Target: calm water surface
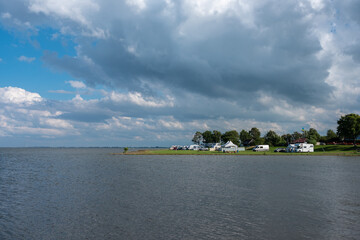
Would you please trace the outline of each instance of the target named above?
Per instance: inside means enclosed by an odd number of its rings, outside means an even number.
[[[121,152],[121,149],[83,148],[0,148],[0,239],[360,239],[360,157],[255,156],[135,156],[111,155],[112,152]]]

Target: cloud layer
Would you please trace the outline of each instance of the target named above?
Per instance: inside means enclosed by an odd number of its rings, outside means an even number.
[[[204,1],[197,5],[186,1],[181,3],[156,1],[149,4],[127,1],[128,5],[118,6],[120,13],[109,10],[97,3],[97,13],[91,22],[80,14],[81,21],[74,19],[78,26],[92,31],[96,28],[108,33],[105,39],[97,39],[95,46],[90,37],[78,36],[77,56],[67,56],[59,58],[55,53],[47,53],[43,59],[51,66],[71,73],[93,85],[98,83],[138,91],[147,91],[155,83],[177,94],[174,90],[192,92],[206,97],[234,100],[242,95],[250,96],[261,91],[265,91],[290,101],[308,103],[327,100],[333,87],[326,83],[330,62],[317,57],[322,48],[313,26],[314,17],[308,16],[312,11],[309,6],[303,9],[294,1],[279,7],[272,2],[259,2],[253,6],[246,6],[234,1],[229,1],[225,4],[217,4]],[[106,26],[95,18],[106,14],[109,19]],[[63,11],[57,13],[55,7],[53,13],[63,17]],[[44,15],[51,12],[43,10]],[[239,102],[244,100],[240,97]]]
[[[341,114],[360,111],[360,20],[359,16],[360,4],[356,1],[336,2],[328,0],[292,0],[280,3],[272,0],[238,1],[233,0],[213,1],[129,0],[125,1],[75,0],[58,1],[48,0],[30,0],[22,2],[0,1],[2,23],[5,28],[28,32],[33,35],[46,26],[56,31],[56,37],[50,36],[55,41],[62,36],[71,36],[76,46],[74,55],[64,55],[52,49],[45,49],[41,60],[50,68],[70,73],[75,80],[67,82],[76,90],[73,101],[60,103],[49,99],[35,103],[53,114],[48,120],[38,119],[39,126],[63,126],[60,131],[70,130],[83,137],[96,138],[97,134],[107,131],[123,139],[133,139],[151,145],[151,139],[159,139],[159,145],[178,138],[183,142],[191,137],[193,130],[219,129],[223,131],[235,129],[239,130],[258,126],[263,132],[272,129],[280,133],[297,131],[303,127],[314,127],[323,132],[336,126],[336,121]],[[102,96],[89,100],[84,100],[78,91],[101,91]],[[24,61],[31,62],[29,58],[22,56]],[[70,93],[63,90],[55,90],[59,93]]]

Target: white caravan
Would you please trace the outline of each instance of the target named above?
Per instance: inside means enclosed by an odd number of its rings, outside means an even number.
[[[313,144],[303,143],[298,143],[300,144],[296,144],[296,148],[295,151],[298,152],[314,152],[314,146]]]
[[[253,149],[253,151],[269,151],[269,145],[256,145]]]

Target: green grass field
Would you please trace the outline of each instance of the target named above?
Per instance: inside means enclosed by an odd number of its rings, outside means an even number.
[[[255,152],[250,149],[252,148],[247,148],[247,150],[236,153],[224,153],[216,151],[204,151],[182,150],[156,149],[157,150],[143,150],[131,152],[126,153],[129,155],[325,155],[348,156],[360,156],[360,146],[358,151],[353,146],[345,145],[325,145],[323,146],[315,146],[315,152],[311,153],[285,153],[281,152],[279,153],[274,151],[277,147],[270,147],[270,150],[267,152]]]

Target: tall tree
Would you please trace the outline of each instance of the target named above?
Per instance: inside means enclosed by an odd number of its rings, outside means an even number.
[[[286,140],[282,137],[280,137],[280,139],[276,144],[276,146],[287,146],[288,144]]]
[[[215,143],[220,143],[221,141],[221,135],[222,135],[220,131],[214,130],[213,131],[213,139]]]
[[[310,139],[313,139],[317,141],[319,141],[321,136],[320,135],[317,131],[316,129],[312,128],[311,127],[307,133],[307,137]]]
[[[292,140],[297,140],[301,138],[302,138],[302,134],[298,132],[294,132],[292,135]]]
[[[240,139],[242,144],[246,141],[251,139],[251,135],[247,131],[243,129],[240,133],[239,136],[240,134]]]
[[[259,139],[261,134],[258,128],[254,127],[249,131],[249,133],[253,140]]]
[[[292,136],[292,135],[288,133],[289,134],[285,134],[280,137],[284,139],[284,142],[285,140],[287,145],[289,145],[291,142],[293,137]]]
[[[194,134],[192,141],[193,142],[196,144],[200,144],[203,140],[202,133],[198,131]]]
[[[203,139],[205,143],[212,143],[214,142],[213,137],[213,136],[212,132],[208,130],[208,131],[203,132],[202,135]]]
[[[342,137],[343,138],[352,139],[354,143],[355,146],[356,142],[356,138],[360,135],[360,116],[357,114],[352,113],[341,117],[337,122],[338,123],[337,132],[338,136]]]
[[[270,130],[265,134],[264,138],[265,140],[265,144],[269,144],[271,146],[277,146],[280,141],[280,136],[277,135],[275,131],[271,130]]]
[[[335,132],[332,130],[330,129],[327,131],[326,140],[330,142],[335,141],[337,140],[337,136]]]
[[[261,134],[258,128],[254,127],[249,131],[249,133],[251,137],[254,141],[255,144],[258,145],[262,143],[263,141],[260,137]]]
[[[232,131],[225,132],[222,136],[222,140],[225,144],[228,141],[232,141],[232,142],[237,145],[241,144],[239,142],[239,135],[237,131],[236,130],[232,130]]]

